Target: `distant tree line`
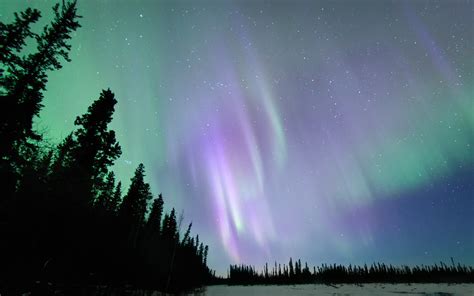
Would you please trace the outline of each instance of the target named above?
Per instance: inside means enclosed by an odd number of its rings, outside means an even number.
[[[79,287],[87,295],[87,289],[100,286],[111,289],[125,285],[163,291],[179,291],[202,285],[212,278],[211,270],[207,266],[208,247],[199,240],[199,236],[191,236],[191,223],[184,234],[180,234],[182,214],[178,218],[175,209],[165,213],[163,195],[153,198],[149,185],[144,181],[145,169],[143,163],[138,166],[127,191],[123,194],[121,183],[117,181],[111,167],[121,154],[121,147],[116,139],[114,131],[109,128],[117,101],[111,90],[104,90],[83,115],[76,118],[74,123],[76,127],[58,146],[43,141],[43,135],[35,130],[33,122],[42,108],[43,92],[46,87],[48,72],[60,69],[62,60],[69,61],[70,35],[80,27],[75,1],[54,5],[54,19],[38,34],[31,31],[31,27],[42,16],[38,10],[32,8],[16,14],[11,24],[0,23],[0,249],[0,295],[14,295],[29,291],[36,295],[45,295],[62,287],[64,295],[73,295]],[[24,54],[28,39],[36,40],[36,50],[27,49],[28,54]]]
[[[247,265],[231,265],[228,272],[227,283],[233,285],[276,284],[298,284],[321,283],[329,284],[344,283],[358,284],[361,283],[474,283],[474,268],[470,266],[455,264],[453,258],[451,265],[447,265],[441,261],[439,265],[424,265],[411,267],[407,266],[398,266],[388,265],[381,263],[374,263],[369,266],[366,265],[362,266],[352,265],[346,266],[333,264],[329,265],[324,264],[318,267],[309,268],[306,262],[303,267],[300,260],[294,261],[290,258],[288,265],[284,264],[283,265],[275,263],[270,269],[266,263],[262,270],[258,271],[254,267]]]

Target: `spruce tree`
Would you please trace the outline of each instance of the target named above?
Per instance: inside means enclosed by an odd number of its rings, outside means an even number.
[[[114,130],[108,130],[108,125],[112,120],[115,106],[117,102],[112,92],[108,89],[102,91],[98,100],[94,101],[85,114],[76,118],[75,123],[79,128],[73,133],[77,146],[71,151],[71,155],[75,162],[76,167],[74,168],[78,174],[78,178],[84,181],[82,185],[84,190],[83,195],[94,200],[103,186],[103,181],[108,169],[121,154],[121,148],[118,142],[117,143]]]
[[[0,110],[0,158],[15,162],[19,161],[19,151],[21,146],[30,146],[30,140],[37,140],[41,138],[33,129],[33,118],[39,114],[42,107],[43,92],[47,82],[47,72],[61,68],[61,59],[69,61],[69,51],[71,47],[67,42],[71,37],[71,33],[79,27],[76,2],[65,2],[61,5],[57,4],[53,7],[54,18],[50,25],[45,26],[41,34],[31,33],[30,26],[39,19],[40,13],[36,10],[28,9],[19,15],[15,14],[15,21],[11,25],[0,24],[0,61],[2,70],[0,77],[0,95],[2,103]],[[28,37],[32,37],[36,40],[37,46],[36,51],[25,56],[20,56],[20,52],[25,45]]]
[[[10,24],[0,23],[0,144],[0,177],[4,188],[0,205],[0,210],[4,210],[7,203],[14,195],[25,169],[32,166],[38,153],[38,141],[42,138],[33,128],[33,120],[39,113],[42,107],[43,92],[47,82],[47,72],[61,68],[61,59],[69,62],[69,54],[70,46],[67,42],[70,38],[73,31],[80,27],[76,10],[76,1],[54,5],[54,18],[50,24],[45,26],[41,34],[36,34],[32,32],[30,27],[39,20],[41,13],[35,9],[27,9],[19,14],[14,14],[14,21]],[[21,53],[30,38],[35,39],[37,45],[36,50],[26,56]]]
[[[153,201],[152,210],[151,208],[150,214],[146,223],[147,233],[148,234],[152,236],[159,236],[161,231],[161,221],[163,210],[163,206],[164,202],[163,201],[162,194],[160,194],[158,198]]]
[[[145,172],[143,164],[139,164],[131,180],[131,184],[127,193],[124,197],[120,210],[121,217],[126,224],[125,226],[128,230],[128,237],[127,239],[130,246],[136,247],[139,232],[144,223],[147,207],[147,203],[151,200],[152,196],[149,184],[144,181]]]
[[[204,249],[204,255],[203,262],[204,266],[207,266],[207,259],[209,248],[207,244]]]
[[[289,277],[292,278],[293,278],[294,274],[294,270],[292,258],[290,256],[289,267]]]
[[[192,227],[192,223],[191,222],[188,226],[187,231],[185,233],[181,242],[182,245],[188,245],[190,240],[189,241],[190,236],[190,232]]]

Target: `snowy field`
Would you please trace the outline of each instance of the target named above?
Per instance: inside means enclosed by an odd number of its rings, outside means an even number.
[[[283,286],[227,286],[223,285],[217,286],[210,286],[200,293],[191,294],[191,295],[202,296],[292,296],[315,295],[459,295],[474,296],[474,284],[381,284],[365,284],[363,285],[338,285],[334,286],[320,285],[305,285]]]

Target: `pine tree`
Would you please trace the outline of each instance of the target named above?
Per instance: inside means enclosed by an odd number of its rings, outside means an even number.
[[[204,266],[207,266],[207,258],[209,249],[207,244],[204,249],[204,255],[203,262]]]
[[[186,245],[189,244],[190,232],[192,227],[192,223],[191,222],[188,226],[188,227],[184,235],[181,243],[182,245]]]
[[[98,100],[94,101],[85,114],[76,118],[75,123],[79,128],[73,133],[77,146],[71,152],[73,158],[77,167],[78,178],[83,179],[86,183],[82,185],[86,191],[82,194],[88,195],[94,200],[103,185],[103,181],[108,169],[121,154],[121,148],[116,139],[114,130],[108,130],[108,125],[112,120],[115,105],[117,102],[112,92],[108,89],[102,91]]]
[[[204,246],[202,242],[201,242],[198,249],[198,256],[200,259],[203,264],[204,262]]]
[[[67,42],[71,38],[71,33],[79,27],[76,2],[71,2],[65,2],[61,5],[57,4],[53,7],[54,18],[49,26],[45,26],[41,34],[35,34],[31,32],[30,25],[39,20],[40,14],[37,10],[28,9],[19,15],[15,14],[15,21],[11,25],[0,24],[0,31],[0,59],[2,71],[0,78],[0,95],[3,106],[0,110],[0,140],[2,144],[0,150],[0,156],[2,160],[6,158],[12,161],[17,161],[17,153],[22,145],[28,145],[28,140],[39,140],[40,136],[33,130],[33,118],[39,114],[42,107],[43,92],[47,82],[47,71],[61,69],[60,57],[69,62],[69,51],[71,47]],[[24,57],[18,55],[20,50],[25,46],[27,37],[34,37],[37,44],[36,52],[29,54]]]
[[[161,231],[161,221],[163,210],[163,206],[164,202],[163,201],[162,194],[160,194],[158,198],[153,201],[152,210],[151,208],[150,214],[146,223],[147,234],[154,236],[159,236]]]
[[[109,172],[109,168],[121,154],[121,148],[115,137],[115,132],[108,129],[108,125],[112,120],[116,100],[113,93],[109,90],[104,90],[96,101],[91,104],[85,114],[76,118],[75,123],[79,128],[69,135],[58,147],[56,156],[52,168],[52,195],[60,202],[67,195],[70,207],[75,208],[79,207],[85,209],[98,200],[102,193],[102,201],[109,211],[116,207],[117,200],[113,200],[113,186],[115,186],[110,178],[116,179],[112,176],[106,177]]]
[[[166,222],[166,218],[164,221],[163,233],[163,237],[168,240],[171,244],[175,244],[175,240],[178,239],[176,215],[174,207],[170,213]]]
[[[292,258],[290,258],[289,265],[289,277],[292,278],[293,278],[294,274],[294,270],[293,265]]]
[[[199,235],[196,235],[195,242],[195,248],[197,249],[199,245],[199,241],[200,243],[199,239]]]
[[[36,34],[31,31],[30,26],[38,21],[41,15],[37,9],[27,9],[19,14],[15,14],[13,23],[9,24],[0,23],[0,144],[0,177],[4,188],[0,205],[0,210],[5,210],[6,203],[14,196],[24,170],[33,165],[34,157],[39,154],[38,145],[41,136],[33,130],[33,123],[34,117],[39,115],[42,105],[43,93],[47,80],[47,72],[61,68],[60,59],[69,60],[68,54],[70,47],[67,42],[71,33],[80,27],[76,10],[76,1],[54,5],[54,18],[50,25],[45,27],[41,34]],[[21,53],[30,37],[35,39],[37,44],[36,51],[25,56]]]
[[[124,197],[120,210],[121,217],[127,225],[129,230],[128,241],[132,247],[135,247],[137,242],[139,232],[144,223],[148,202],[152,197],[149,184],[144,181],[145,172],[143,164],[139,164],[131,180],[131,184],[127,193]]]

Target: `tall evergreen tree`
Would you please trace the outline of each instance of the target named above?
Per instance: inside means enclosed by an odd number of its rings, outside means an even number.
[[[163,210],[163,203],[164,205],[162,194],[160,194],[158,198],[153,201],[153,204],[151,209],[150,214],[146,223],[147,233],[150,235],[155,236],[159,236],[161,231],[161,222]]]
[[[207,244],[204,249],[204,253],[203,262],[204,266],[207,266],[207,259],[209,248]]]
[[[112,120],[115,106],[117,102],[112,92],[108,89],[102,91],[98,100],[94,101],[85,114],[76,118],[75,123],[79,128],[73,133],[77,146],[70,152],[75,162],[78,178],[84,180],[85,184],[83,184],[85,190],[84,195],[94,199],[97,195],[103,185],[103,181],[108,169],[121,154],[121,148],[116,139],[114,130],[108,130],[108,125]]]
[[[290,256],[289,267],[289,276],[291,279],[294,275],[294,270],[292,258]]]
[[[147,207],[147,203],[151,200],[152,196],[149,184],[144,181],[145,172],[143,164],[139,164],[131,180],[131,184],[127,193],[124,197],[120,210],[121,217],[126,224],[126,226],[129,230],[128,241],[131,246],[135,248],[139,232],[144,223]]]
[[[41,34],[35,34],[30,31],[30,25],[38,20],[40,16],[38,11],[29,9],[19,15],[15,15],[15,22],[10,25],[0,25],[1,32],[0,51],[4,56],[0,60],[5,71],[0,77],[0,94],[3,105],[0,112],[0,139],[2,143],[0,158],[11,157],[15,158],[14,151],[18,152],[18,146],[27,144],[30,139],[36,140],[41,137],[33,130],[33,118],[39,114],[42,107],[43,92],[47,81],[47,71],[61,69],[60,57],[69,62],[69,51],[71,47],[67,42],[70,38],[71,33],[79,27],[76,2],[71,2],[63,2],[63,6],[58,4],[53,7],[55,17],[49,26],[45,26]],[[37,44],[36,51],[24,57],[17,53],[25,46],[27,37],[34,37]]]
[[[175,242],[175,241],[178,237],[178,227],[176,217],[175,209],[173,208],[170,213],[168,217],[167,222],[164,226],[162,231],[163,233],[163,237],[173,243]]]
[[[13,23],[9,24],[0,23],[0,144],[0,177],[4,186],[3,199],[10,199],[16,190],[24,168],[32,165],[31,156],[37,155],[37,141],[41,139],[40,135],[33,129],[33,118],[38,115],[42,107],[43,92],[47,81],[47,71],[61,69],[61,58],[69,62],[70,45],[66,42],[70,39],[71,33],[80,27],[76,7],[76,1],[54,5],[54,18],[50,25],[45,26],[41,34],[34,34],[30,28],[40,17],[39,11],[34,9],[28,9],[19,14],[15,14]],[[36,50],[25,56],[20,53],[25,46],[28,38],[34,38],[37,45]],[[4,206],[0,203],[0,208]]]
[[[191,222],[188,226],[187,230],[184,235],[181,243],[184,245],[188,245],[190,241],[190,234],[192,226],[192,224]]]

